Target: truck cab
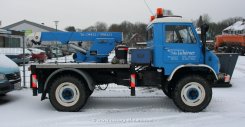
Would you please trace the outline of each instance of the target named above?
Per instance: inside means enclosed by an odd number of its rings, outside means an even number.
[[[219,61],[218,57],[212,52],[206,49],[205,55],[202,50],[203,45],[199,37],[196,32],[192,22],[188,20],[184,19],[180,17],[166,17],[160,18],[155,19],[149,24],[147,28],[148,34],[148,46],[153,52],[153,61],[152,63],[154,67],[164,68],[164,75],[170,75],[175,71],[173,70],[180,67],[197,65],[200,66],[204,66],[210,68],[215,74],[219,74],[219,69],[218,65]],[[209,59],[204,59],[204,57],[207,58]]]

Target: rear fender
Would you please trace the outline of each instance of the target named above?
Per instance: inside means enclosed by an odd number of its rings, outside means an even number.
[[[71,71],[75,73],[76,73],[82,77],[83,77],[83,78],[88,86],[88,88],[92,91],[93,91],[95,87],[94,82],[92,78],[87,72],[73,68],[61,68],[63,69],[59,69],[55,71],[50,75],[49,76],[46,81],[44,85],[44,91],[42,95],[41,100],[43,100],[47,97],[46,96],[48,90],[48,86],[52,78],[54,78],[56,75],[65,71]]]

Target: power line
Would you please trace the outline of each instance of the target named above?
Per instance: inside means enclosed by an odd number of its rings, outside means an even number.
[[[148,9],[151,14],[154,15],[153,11],[151,9],[146,1],[147,0],[144,0],[144,2]]]

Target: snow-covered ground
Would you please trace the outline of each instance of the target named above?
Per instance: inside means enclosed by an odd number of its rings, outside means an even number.
[[[172,100],[166,97],[161,90],[145,88],[138,88],[136,92],[137,96],[135,97],[130,97],[130,92],[128,88],[111,84],[106,91],[96,90],[89,99],[85,107],[79,112],[74,112],[70,113],[64,112],[59,112],[54,109],[48,100],[40,101],[40,95],[37,97],[33,97],[31,89],[26,89],[11,92],[4,97],[0,97],[0,110],[1,114],[0,119],[0,127],[82,127],[87,126],[91,127],[95,126],[104,127],[126,126],[151,127],[159,127],[166,126],[170,127],[175,126],[187,127],[191,126],[204,127],[231,127],[229,126],[238,127],[244,127],[245,125],[245,57],[239,57],[232,80],[233,87],[229,88],[213,88],[213,97],[211,103],[203,112],[197,113],[184,113],[177,109],[177,107],[173,104]]]

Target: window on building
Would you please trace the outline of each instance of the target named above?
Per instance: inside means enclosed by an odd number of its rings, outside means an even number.
[[[182,25],[167,25],[166,28],[165,32],[166,42],[169,43],[196,43],[196,39],[193,32],[191,27],[190,26]]]
[[[4,47],[4,37],[0,36],[0,47]]]
[[[10,37],[5,37],[4,40],[3,47],[11,47],[12,48],[19,47],[21,46],[20,42],[21,44],[21,39],[19,38],[14,38],[12,37],[8,38]]]
[[[8,40],[6,40],[6,47],[20,47],[20,38],[8,38]]]

